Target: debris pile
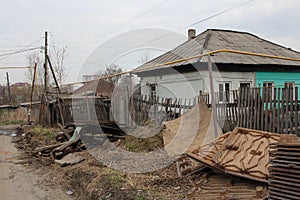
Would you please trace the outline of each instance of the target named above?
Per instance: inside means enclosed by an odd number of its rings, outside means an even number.
[[[62,132],[55,136],[56,142],[45,145],[37,145],[30,153],[40,158],[45,157],[62,166],[71,165],[81,162],[83,171],[87,174],[88,181],[96,185],[104,180],[103,177],[108,177],[107,188],[111,187],[117,179],[121,182],[115,185],[115,194],[109,190],[102,191],[89,187],[96,194],[102,196],[108,191],[107,195],[114,195],[120,192],[126,193],[128,188],[134,188],[138,185],[143,185],[145,191],[152,185],[151,191],[161,187],[171,195],[180,195],[186,199],[201,199],[205,200],[226,199],[273,199],[299,199],[300,173],[300,139],[295,136],[267,132],[238,127],[231,132],[221,134],[221,129],[213,125],[211,112],[205,103],[201,102],[179,118],[171,121],[165,122],[164,127],[153,122],[148,125],[126,130],[127,134],[113,123],[109,122],[100,125],[69,126],[61,128]],[[87,148],[91,157],[101,159],[101,164],[94,162],[89,162],[86,156],[78,155],[74,152]],[[131,175],[125,173],[120,174],[103,166],[105,165],[121,171],[144,173]],[[136,185],[132,183],[133,177],[140,181]],[[108,170],[100,176],[94,175],[103,170]],[[80,170],[75,177],[81,176],[82,172]],[[88,172],[91,168],[95,169],[93,173]],[[96,177],[92,182],[89,177]],[[154,171],[158,165],[160,170]],[[137,195],[142,195],[139,189]],[[99,150],[99,146],[106,147]],[[112,173],[110,178],[108,173]],[[173,156],[177,158],[176,162]]]
[[[191,197],[196,197],[192,195],[197,193],[197,197],[201,197],[201,200],[214,200],[218,199],[222,200],[231,199],[257,200],[266,199],[268,195],[267,188],[264,184],[246,180],[237,178],[233,178],[220,174],[205,174],[199,181],[195,183],[195,187],[189,195]]]
[[[300,139],[294,135],[286,135],[277,143],[271,144],[270,149],[270,165],[269,172],[270,170],[269,185],[269,189],[270,199],[299,199],[300,189]]]
[[[23,133],[18,134],[19,137],[17,147],[24,150],[28,155],[35,157],[44,165],[48,165],[54,162],[59,164],[63,166],[76,163],[82,160],[74,161],[77,159],[73,159],[73,161],[70,161],[70,157],[75,156],[76,152],[82,151],[85,147],[81,142],[79,138],[71,137],[73,136],[74,128],[71,132],[71,127],[64,129],[63,132],[57,129],[51,128],[45,128],[38,126],[24,126],[23,129]],[[65,156],[69,156],[69,158],[67,157],[65,161],[64,159]],[[67,130],[68,134],[64,134]]]
[[[269,174],[268,172],[269,160],[269,147],[270,143],[278,142],[281,136],[280,134],[271,133],[255,130],[243,128],[237,128],[233,130],[234,131],[223,135],[211,142],[188,153],[188,155],[194,158],[212,168],[223,173],[240,176],[254,180],[260,181],[267,182]]]
[[[92,125],[84,125],[76,127],[76,124],[69,124],[64,127],[59,124],[60,132],[54,131],[46,130],[46,133],[42,133],[42,128],[36,133],[28,131],[23,134],[23,148],[27,146],[26,152],[42,160],[49,160],[63,166],[77,163],[82,161],[84,159],[74,153],[83,150],[91,146],[100,145],[107,139],[114,141],[121,137],[123,133],[120,129],[115,127],[109,123],[106,123],[100,126]],[[40,138],[44,136],[47,138]],[[33,141],[39,141],[36,143]],[[84,140],[84,143],[81,141]]]

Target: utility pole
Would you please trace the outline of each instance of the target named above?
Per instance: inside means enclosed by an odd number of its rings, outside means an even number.
[[[45,32],[45,38],[44,53],[45,54],[44,57],[45,57],[44,60],[44,90],[45,94],[47,94],[48,86],[48,70],[47,66],[48,50],[48,34],[46,30]]]
[[[217,120],[216,105],[216,101],[214,92],[213,75],[213,69],[211,57],[212,56],[208,55],[208,67],[209,75],[210,87],[211,97],[212,113],[213,120],[214,134],[215,138],[219,137],[218,136]]]
[[[6,73],[7,79],[7,83],[8,93],[9,105],[11,102],[11,94],[10,89],[9,76],[7,71]]]

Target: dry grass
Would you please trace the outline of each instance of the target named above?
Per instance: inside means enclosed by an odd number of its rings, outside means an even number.
[[[147,138],[142,138],[134,137],[130,135],[126,135],[124,140],[121,140],[119,147],[127,151],[134,152],[149,152],[158,150],[163,148],[163,138],[162,133],[159,133],[154,136]]]
[[[66,190],[70,190],[74,191],[75,199],[84,200],[88,199],[95,200],[105,199],[116,200],[124,199],[125,200],[144,200],[149,199],[166,200],[187,199],[185,195],[194,187],[192,177],[178,177],[175,163],[163,169],[154,172],[141,174],[136,174],[119,171],[104,166],[98,161],[87,151],[78,152],[86,159],[82,162],[71,166],[61,167],[57,165],[45,162],[41,163],[42,159],[30,158],[35,160],[31,162],[32,167],[37,168],[42,168],[50,174],[48,182],[63,186]],[[35,127],[27,127],[24,129],[26,142],[21,142],[21,144],[25,144],[27,151],[32,150],[38,146],[46,145],[55,142],[54,137],[56,133],[55,129],[51,129],[39,126]],[[131,148],[130,150],[138,152],[148,152],[162,147],[162,134],[150,138],[144,139],[135,138],[131,136],[126,137],[121,146],[126,149]],[[196,175],[193,179],[198,179]]]

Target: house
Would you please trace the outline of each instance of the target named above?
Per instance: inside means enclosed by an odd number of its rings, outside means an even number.
[[[31,91],[31,85],[29,83],[23,82],[19,82],[12,84],[10,87],[11,102],[15,104],[26,102],[28,102],[30,101]]]
[[[86,95],[101,96],[107,98],[111,98],[114,86],[110,83],[104,80],[99,80],[95,79],[97,80],[90,81],[84,84],[84,85],[73,91],[73,94],[82,95]]]
[[[197,55],[222,49],[227,49],[265,54],[295,58],[300,58],[300,53],[289,48],[284,47],[261,38],[250,33],[237,31],[225,30],[209,29],[196,36],[196,30],[190,29],[188,33],[188,40],[174,49],[144,64],[136,69],[136,74],[140,77],[141,83],[141,93],[144,95],[165,97],[166,98],[172,98],[176,97],[190,99],[202,92],[210,92],[210,83],[208,67],[208,56],[198,57],[186,60],[183,58],[190,58]],[[215,92],[227,92],[231,90],[236,90],[241,87],[272,86],[291,82],[300,83],[300,61],[283,60],[271,58],[222,52],[211,56],[213,67],[213,87]],[[161,66],[154,69],[148,66]]]

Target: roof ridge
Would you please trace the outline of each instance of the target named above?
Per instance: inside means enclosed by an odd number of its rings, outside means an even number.
[[[212,29],[208,29],[205,31],[196,36],[197,37],[208,31],[213,31],[213,32],[217,31],[228,32],[236,33],[245,34],[252,36],[259,39],[263,41],[279,47],[292,51],[296,53],[300,53],[300,52],[291,48],[287,47],[284,46],[274,42],[268,40],[254,34],[246,31],[241,31],[226,29],[216,29],[210,28]]]

